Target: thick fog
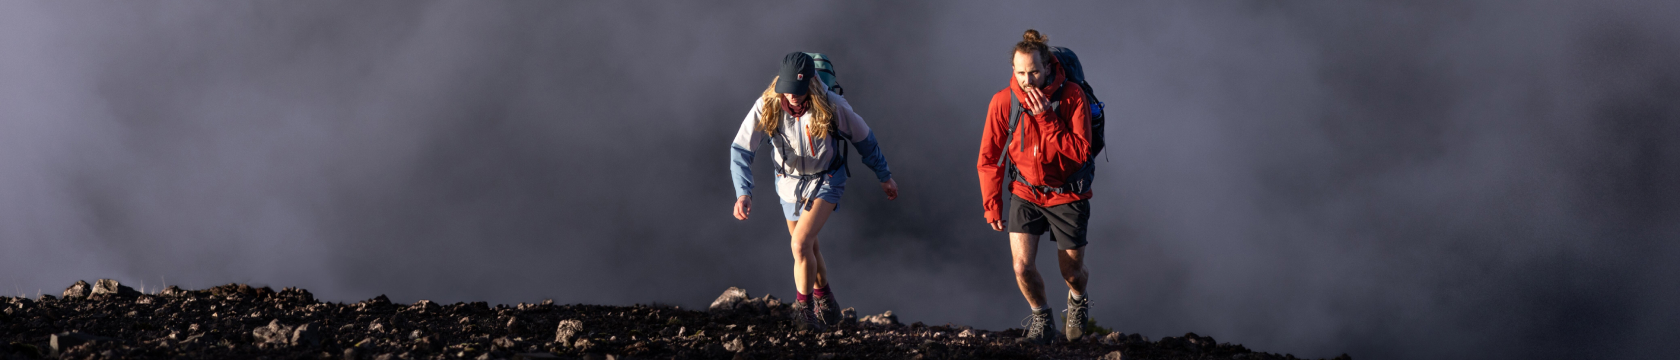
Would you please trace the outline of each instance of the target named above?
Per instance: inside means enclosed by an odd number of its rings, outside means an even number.
[[[353,302],[386,293],[394,300],[659,304],[701,309],[727,286],[792,298],[790,241],[770,189],[761,186],[751,220],[732,219],[727,144],[787,51],[822,51],[834,59],[851,105],[872,125],[903,193],[888,202],[861,163],[820,239],[839,301],[867,315],[893,309],[904,321],[1014,328],[1029,310],[1014,284],[1005,237],[984,225],[974,167],[986,101],[1008,81],[1009,49],[1029,27],[1078,52],[1095,93],[1108,105],[1108,148],[1099,165],[1088,251],[1093,316],[1102,325],[1155,338],[1192,332],[1261,350],[1321,358],[1346,352],[1358,358],[1668,358],[1680,325],[1680,72],[1680,5],[1625,1],[1226,2],[946,3],[771,2],[725,6],[695,2],[35,2],[0,3],[0,281],[6,295],[57,294],[77,279],[113,278],[152,290],[167,284],[193,289],[234,282],[307,288],[327,301]],[[1047,243],[1039,261],[1056,311],[1064,296]],[[770,177],[766,155],[755,166],[761,185]]]

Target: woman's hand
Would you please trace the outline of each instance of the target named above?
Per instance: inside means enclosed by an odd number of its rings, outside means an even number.
[[[889,200],[895,200],[898,195],[898,188],[894,179],[888,179],[887,181],[881,183],[882,188]]]
[[[740,220],[747,220],[751,210],[751,202],[750,195],[743,195],[738,197],[738,199],[734,206],[734,217]]]

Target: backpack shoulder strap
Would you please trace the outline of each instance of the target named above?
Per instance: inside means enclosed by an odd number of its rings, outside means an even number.
[[[1012,91],[1009,91],[1010,95],[1010,109],[1005,136],[1005,143],[997,164],[1000,166],[1004,165],[1008,157],[1008,149],[1010,144],[1019,142],[1014,141],[1015,137],[1020,135],[1014,133],[1015,128],[1019,125],[1020,114],[1024,111],[1019,100]],[[1023,147],[1025,145],[1017,145]]]

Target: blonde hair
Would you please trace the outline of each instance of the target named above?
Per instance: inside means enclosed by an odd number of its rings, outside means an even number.
[[[817,138],[825,138],[834,126],[834,110],[821,81],[816,79],[810,79],[808,92],[809,100],[807,111],[811,113],[812,121],[809,128],[810,136]],[[758,130],[763,131],[768,135],[775,136],[781,122],[783,96],[775,91],[777,78],[773,78],[772,82],[763,92],[760,99],[761,113],[757,123]]]

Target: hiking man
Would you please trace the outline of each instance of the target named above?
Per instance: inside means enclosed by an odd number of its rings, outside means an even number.
[[[775,186],[790,235],[797,294],[793,321],[799,328],[820,331],[839,322],[841,310],[829,285],[825,264],[818,245],[818,233],[839,202],[849,175],[846,165],[847,143],[856,146],[864,164],[874,171],[888,200],[897,199],[898,189],[871,129],[842,96],[832,90],[839,89],[818,76],[819,63],[828,61],[822,55],[796,52],[785,55],[779,74],[763,92],[744,119],[732,144],[731,171],[737,197],[733,215],[739,220],[746,220],[752,209],[751,195],[753,180],[750,166],[760,145],[768,142],[773,149],[776,174]],[[832,65],[823,68],[832,77]]]
[[[1091,110],[1084,89],[1077,83],[1070,81],[1061,61],[1052,55],[1045,36],[1030,28],[1012,50],[1013,76],[1008,86],[992,96],[985,122],[977,166],[986,220],[995,231],[1008,231],[1017,283],[1033,312],[1026,320],[1025,341],[1046,344],[1056,341],[1058,336],[1044,292],[1043,280],[1036,268],[1037,241],[1047,230],[1058,248],[1057,256],[1062,276],[1070,289],[1064,322],[1066,338],[1072,340],[1083,336],[1089,301],[1085,294],[1088,273],[1083,263],[1091,196],[1087,180],[1083,187],[1075,186],[1069,178],[1088,164],[1092,150]],[[1000,206],[1002,186],[1006,180],[1009,184],[1009,201],[1007,219]]]

